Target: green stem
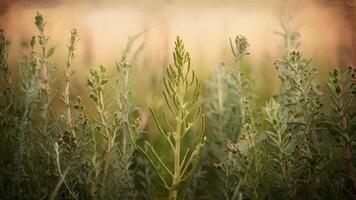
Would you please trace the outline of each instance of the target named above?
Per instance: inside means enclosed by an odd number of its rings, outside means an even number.
[[[103,173],[101,181],[101,184],[104,185],[106,181],[108,175],[110,160],[111,153],[112,147],[111,142],[112,144],[112,140],[108,127],[107,122],[104,111],[105,110],[104,105],[103,95],[101,91],[99,94],[99,100],[100,100],[98,108],[99,113],[101,118],[101,122],[104,127],[105,131],[104,133],[107,144],[106,150],[104,150],[104,160]]]
[[[245,109],[244,109],[242,91],[243,90],[241,76],[241,66],[240,68],[241,57],[237,57],[236,62],[236,66],[237,72],[236,77],[237,75],[238,89],[240,94],[239,99],[239,104],[241,115],[241,128],[245,123]]]
[[[74,47],[71,46],[71,47],[68,52],[67,61],[67,65],[65,75],[66,80],[66,84],[64,94],[64,100],[66,108],[67,123],[67,127],[68,127],[73,137],[75,137],[76,134],[75,133],[74,126],[72,120],[71,110],[70,103],[70,82],[71,78],[70,71],[72,60],[72,56]]]
[[[346,168],[346,172],[350,179],[352,183],[353,194],[355,195],[356,193],[356,178],[354,174],[354,169],[352,159],[352,149],[351,140],[347,140],[344,146],[344,156]],[[342,124],[342,126],[344,130],[346,130],[347,135],[349,136],[348,131],[347,119],[343,111]]]

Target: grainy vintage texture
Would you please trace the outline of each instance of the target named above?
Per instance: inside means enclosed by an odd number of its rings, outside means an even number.
[[[302,35],[291,23],[292,18],[285,14],[279,15],[280,29],[274,33],[282,41],[279,50],[281,57],[277,59],[265,58],[265,63],[274,64],[275,69],[265,71],[264,77],[256,76],[249,61],[254,58],[251,44],[247,36],[241,35],[226,39],[229,50],[227,54],[232,61],[219,63],[207,74],[196,63],[188,42],[183,42],[183,37],[177,36],[169,51],[173,54],[163,61],[161,72],[148,67],[149,59],[141,53],[147,49],[141,39],[150,30],[144,30],[130,37],[118,59],[109,65],[99,64],[87,66],[86,70],[80,70],[77,61],[80,51],[81,40],[86,30],[66,29],[68,39],[58,44],[48,32],[48,27],[56,21],[48,21],[37,11],[33,27],[34,35],[24,43],[20,53],[13,53],[11,35],[4,30],[0,30],[0,199],[164,199],[173,200],[224,199],[228,200],[261,199],[356,199],[356,173],[355,168],[356,134],[356,68],[352,66],[341,66],[330,71],[326,78],[320,77],[323,68],[315,67],[311,58],[301,50],[303,46]],[[269,91],[264,94],[255,88],[262,82]],[[3,15],[12,2],[4,1],[0,11]],[[344,64],[354,62],[352,56],[342,56]],[[62,57],[58,49],[59,44],[66,47]],[[270,79],[276,75],[275,91]],[[100,35],[104,39],[116,40]],[[343,5],[355,6],[349,2]]]

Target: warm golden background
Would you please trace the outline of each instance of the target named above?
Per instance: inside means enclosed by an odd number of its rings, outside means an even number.
[[[245,35],[249,39],[251,53],[246,62],[250,66],[252,77],[256,83],[258,92],[266,96],[273,94],[279,84],[273,66],[273,61],[281,56],[279,47],[284,41],[273,32],[280,30],[279,16],[288,15],[293,16],[290,25],[300,31],[302,43],[301,49],[306,56],[313,57],[313,66],[320,68],[319,79],[323,79],[331,67],[356,64],[355,43],[356,12],[354,0],[298,0],[294,1],[276,0],[172,0],[157,0],[153,1],[135,0],[118,1],[110,0],[59,0],[55,1],[45,0],[0,0],[0,27],[5,30],[12,42],[10,61],[12,66],[16,66],[19,62],[18,57],[28,52],[28,42],[36,30],[33,24],[36,12],[40,11],[47,22],[47,33],[51,36],[50,43],[56,47],[55,60],[60,67],[65,65],[66,44],[71,28],[76,27],[80,32],[80,41],[76,64],[78,92],[82,86],[88,73],[88,69],[102,64],[113,68],[116,62],[120,57],[129,37],[145,30],[143,35],[139,38],[145,45],[136,68],[140,86],[144,91],[149,88],[152,74],[159,78],[163,68],[170,63],[174,39],[177,35],[182,36],[187,48],[191,53],[192,61],[198,72],[203,78],[208,77],[212,67],[223,61],[232,65],[232,57],[230,51],[229,38],[239,34]],[[62,74],[58,74],[60,80]]]

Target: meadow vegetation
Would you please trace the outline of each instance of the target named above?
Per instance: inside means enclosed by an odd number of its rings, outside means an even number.
[[[173,54],[173,63],[166,68],[162,84],[162,93],[157,94],[166,105],[158,109],[153,105],[145,105],[151,111],[147,118],[154,126],[150,125],[133,97],[135,89],[135,62],[144,45],[132,48],[140,34],[130,38],[125,50],[117,62],[115,73],[108,73],[108,67],[102,65],[91,69],[83,86],[87,88],[87,96],[75,96],[72,92],[72,80],[75,75],[75,62],[80,31],[74,29],[70,32],[67,44],[67,56],[63,72],[57,70],[58,66],[52,59],[55,50],[46,31],[46,21],[38,12],[34,21],[38,32],[29,42],[31,48],[26,57],[19,59],[19,74],[15,74],[8,62],[12,44],[4,31],[0,32],[0,168],[0,199],[212,199],[240,200],[247,199],[356,199],[355,153],[356,139],[356,69],[351,66],[336,68],[330,72],[328,82],[316,83],[317,69],[312,67],[311,59],[298,50],[300,43],[300,34],[283,23],[281,32],[276,33],[283,38],[282,56],[274,62],[280,81],[280,89],[263,104],[259,103],[252,75],[243,74],[241,62],[249,55],[249,44],[246,37],[240,35],[230,39],[231,53],[235,61],[234,66],[218,65],[207,81],[197,76],[191,65],[191,59],[181,37],[177,37]],[[62,87],[56,87],[53,82],[56,76],[64,76]],[[63,109],[58,111],[53,102],[60,98]],[[90,104],[83,103],[82,98],[90,98]],[[205,90],[206,96],[201,96],[201,90]],[[156,137],[148,137],[153,133],[158,133]]]

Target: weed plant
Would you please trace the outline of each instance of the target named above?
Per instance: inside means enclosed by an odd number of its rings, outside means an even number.
[[[46,23],[41,14],[37,13],[35,23],[38,33],[29,40],[30,51],[19,63],[19,74],[14,74],[14,68],[8,64],[11,43],[4,31],[0,31],[0,185],[0,199],[205,199],[354,199],[356,195],[355,153],[356,107],[355,101],[356,89],[356,69],[351,67],[331,70],[327,83],[316,83],[317,70],[311,66],[311,59],[305,57],[299,49],[299,33],[290,28],[287,22],[282,20],[282,31],[276,33],[283,38],[282,56],[274,62],[281,84],[280,91],[262,105],[258,104],[253,80],[242,72],[242,62],[249,54],[249,45],[246,36],[236,36],[230,43],[234,65],[221,64],[216,67],[210,79],[205,83],[208,95],[202,99],[200,94],[201,84],[191,66],[191,60],[181,38],[177,37],[173,54],[173,64],[167,67],[162,83],[163,87],[162,95],[165,105],[159,112],[150,108],[151,115],[148,121],[144,120],[144,108],[138,108],[137,100],[132,95],[135,91],[135,77],[141,73],[135,70],[136,61],[144,44],[133,47],[142,32],[131,38],[116,65],[116,72],[108,74],[108,68],[102,65],[91,69],[86,82],[87,96],[82,97],[74,95],[72,80],[75,75],[77,50],[80,33],[75,28],[71,31],[67,46],[67,56],[64,62],[55,64],[52,57],[56,52],[46,31]],[[56,88],[54,80],[57,75],[65,78],[62,86]],[[55,99],[62,99],[63,109],[55,109]],[[57,67],[63,65],[64,73],[58,73]],[[81,100],[88,97],[91,101],[87,104]],[[323,91],[321,86],[325,86],[328,91]],[[157,137],[149,137],[157,133]],[[155,127],[150,126],[151,121]]]

